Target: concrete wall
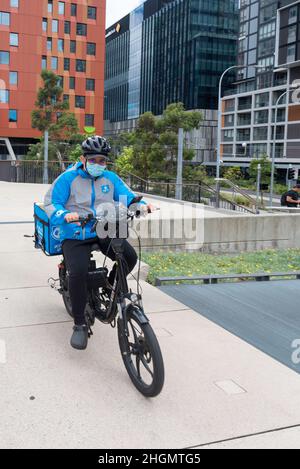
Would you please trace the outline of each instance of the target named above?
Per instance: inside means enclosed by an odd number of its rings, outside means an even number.
[[[224,253],[228,252],[233,253],[244,251],[253,251],[270,248],[300,248],[300,214],[264,214],[266,215],[218,218],[205,219],[204,240],[203,251],[212,252]]]
[[[139,231],[142,237],[142,245],[144,250],[200,251],[216,253],[235,253],[243,251],[253,251],[272,248],[277,249],[300,248],[300,213],[295,214],[285,213],[262,213],[258,215],[245,214],[223,210],[216,210],[210,207],[204,207],[198,212],[201,219],[198,223],[195,237],[187,237],[175,238],[173,233],[179,233],[184,222],[195,228],[195,220],[192,220],[191,207],[200,205],[159,197],[151,196],[162,208],[168,203],[171,210],[173,203],[179,213],[180,206],[184,206],[184,218],[171,216],[171,237],[163,236],[163,232],[167,232],[164,226],[170,221],[164,218],[160,220],[150,220],[157,225],[156,230],[160,230],[161,236],[154,239],[143,235],[149,233],[149,227],[143,227],[144,221],[139,222],[141,226]],[[131,240],[137,246],[136,239]]]
[[[253,251],[272,248],[277,249],[296,248],[300,248],[300,214],[268,214],[256,216],[243,216],[204,218],[204,242],[199,239],[185,239],[187,238],[175,239],[172,237],[163,237],[159,239],[148,238],[142,237],[142,242],[143,250],[149,251],[156,250],[189,251],[199,251],[219,253],[235,253],[243,251]],[[172,220],[173,225],[181,225],[182,220]],[[131,239],[134,245],[138,245],[135,239]],[[162,229],[163,221],[160,221],[160,229]]]

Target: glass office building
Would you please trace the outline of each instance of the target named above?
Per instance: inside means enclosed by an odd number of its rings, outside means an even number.
[[[187,109],[217,109],[218,83],[221,73],[236,61],[238,29],[238,1],[234,0],[148,0],[106,31],[105,115],[105,119],[114,122],[123,121],[136,118],[147,110],[159,116],[168,104],[175,102],[183,102]]]

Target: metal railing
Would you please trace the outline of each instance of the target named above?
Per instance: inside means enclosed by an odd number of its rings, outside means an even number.
[[[11,160],[4,160],[0,162],[0,181],[12,182],[19,183],[32,183],[43,184],[43,174],[44,164],[43,160],[39,161],[33,160],[19,160],[15,161]],[[60,163],[56,161],[49,161],[48,165],[49,183],[52,183],[63,171]],[[72,163],[68,162],[64,162],[67,168]]]
[[[215,178],[216,182],[219,182],[224,185],[228,186],[232,189],[232,193],[231,191],[233,201],[234,203],[234,199],[237,195],[242,197],[247,201],[249,205],[248,210],[252,212],[253,213],[257,213],[259,208],[255,199],[249,195],[246,191],[242,189],[231,181],[225,178]]]
[[[229,200],[217,192],[215,188],[201,181],[194,183],[186,181],[182,184],[182,189],[183,201],[195,203],[201,203],[215,208],[219,197],[219,208],[247,213],[255,213],[250,209],[240,204],[233,200]],[[22,183],[30,183],[43,184],[43,174],[44,164],[43,160],[39,161],[31,160],[20,160],[16,161],[6,160],[0,162],[0,180],[9,182]],[[129,186],[135,191],[176,199],[176,189],[177,185],[175,180],[158,180],[152,179],[146,180],[134,174],[127,173],[125,177]],[[60,163],[56,161],[49,161],[48,166],[49,183],[51,184],[63,171]],[[64,162],[66,168],[73,163],[69,162]]]
[[[214,187],[210,186],[201,181],[194,183],[184,182],[182,185],[182,200],[195,203],[202,203],[208,206],[216,207],[217,200],[219,197],[219,208],[253,214],[256,213],[256,209],[252,209],[242,205],[237,202],[229,200],[217,191]],[[131,188],[136,191],[169,198],[175,198],[176,190],[177,185],[175,181],[156,181],[152,179],[146,180],[133,174],[128,174],[127,181]],[[247,197],[251,199],[251,205],[253,201],[247,193]]]

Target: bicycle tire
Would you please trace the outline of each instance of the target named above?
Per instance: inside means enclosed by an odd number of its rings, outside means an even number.
[[[150,354],[153,362],[153,378],[150,384],[145,383],[141,377],[141,373],[139,373],[133,362],[131,349],[128,338],[125,334],[124,329],[123,320],[119,318],[118,321],[118,338],[122,359],[128,374],[135,387],[146,397],[151,398],[158,396],[163,389],[165,376],[163,359],[158,341],[154,332],[150,324],[148,323],[143,324],[139,318],[139,315],[135,314],[131,310],[128,314],[127,318],[128,328],[130,328],[130,321],[134,321],[139,327],[143,333],[145,341],[143,345]]]

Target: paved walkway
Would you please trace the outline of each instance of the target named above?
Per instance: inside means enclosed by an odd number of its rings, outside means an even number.
[[[164,357],[166,370],[166,383],[162,394],[154,400],[147,400],[137,392],[130,382],[122,362],[118,348],[116,331],[109,327],[96,324],[94,336],[85,352],[77,352],[69,346],[72,325],[64,309],[60,296],[47,286],[47,279],[56,274],[58,258],[48,258],[33,249],[32,240],[22,235],[32,233],[32,225],[0,224],[0,415],[0,448],[180,448],[203,445],[235,439],[221,445],[299,447],[300,403],[300,380],[298,374],[173,298],[153,287],[143,283],[145,308],[159,339]],[[24,187],[12,188],[0,184],[1,211],[0,221],[27,220],[32,211],[29,201],[42,193],[42,188]],[[262,433],[254,437],[244,436]]]

